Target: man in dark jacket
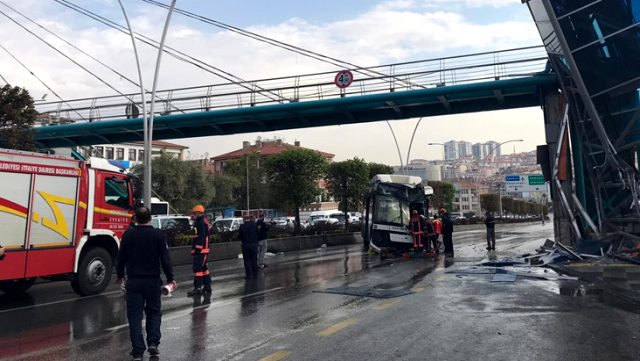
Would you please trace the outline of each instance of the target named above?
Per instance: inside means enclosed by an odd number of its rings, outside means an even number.
[[[241,225],[239,229],[239,236],[241,241],[243,258],[245,270],[246,279],[253,279],[257,278],[258,272],[257,253],[258,255],[258,231],[254,216],[250,216],[250,218]]]
[[[204,215],[204,206],[200,205],[196,205],[192,211],[195,217],[194,227],[196,235],[192,241],[192,249],[191,254],[193,255],[194,289],[188,293],[188,296],[199,296],[203,294],[208,295],[211,293],[211,277],[208,268],[209,240],[209,225],[207,219]]]
[[[127,278],[125,287],[127,302],[127,315],[132,346],[131,354],[134,360],[141,360],[146,348],[152,356],[159,355],[158,347],[161,336],[160,328],[161,324],[161,288],[160,267],[164,272],[168,283],[175,283],[168,248],[164,234],[151,225],[151,214],[148,208],[142,206],[136,210],[135,214],[137,225],[129,228],[123,235],[117,258],[117,282],[122,285],[126,271]],[[143,309],[146,316],[147,347],[145,344],[142,332]]]
[[[264,221],[264,214],[260,213],[258,221],[256,222],[258,233],[258,265],[262,268],[266,267],[266,264],[264,263],[264,259],[267,249],[267,237],[269,228],[269,223]]]
[[[486,211],[485,216],[485,222],[487,234],[486,236],[487,240],[487,250],[495,250],[495,219],[491,213],[492,212]]]
[[[441,208],[441,213],[444,249],[445,255],[453,257],[454,253],[452,237],[453,231],[453,222],[450,217],[448,213],[444,208]]]

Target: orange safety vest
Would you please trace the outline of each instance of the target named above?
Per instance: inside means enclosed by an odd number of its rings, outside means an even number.
[[[205,240],[204,245],[198,245],[196,244],[194,249],[192,249],[191,254],[196,254],[195,250],[199,250],[198,254],[208,254],[210,250],[209,249],[209,239],[208,234],[209,228],[208,221],[206,217],[204,217],[203,222],[205,229],[206,227]],[[196,234],[193,238],[198,238],[200,234]],[[198,231],[200,230],[196,229],[196,233],[200,232]]]
[[[442,234],[442,222],[438,219],[437,219],[433,221],[434,231],[437,235]]]

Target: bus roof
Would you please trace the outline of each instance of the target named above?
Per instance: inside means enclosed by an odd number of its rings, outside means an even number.
[[[422,183],[422,178],[417,176],[413,176],[390,174],[378,174],[373,177],[370,184],[383,183],[394,183],[414,187]]]

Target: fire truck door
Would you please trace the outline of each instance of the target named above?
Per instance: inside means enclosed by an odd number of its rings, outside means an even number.
[[[33,188],[31,222],[29,234],[26,276],[30,278],[38,276],[68,273],[73,271],[75,250],[74,245],[76,225],[77,206],[87,206],[77,202],[78,184],[78,178],[70,176],[56,176],[36,174]]]
[[[32,181],[32,174],[27,174],[4,172],[0,172],[0,177],[2,185],[0,188],[0,245],[4,247],[6,252],[4,259],[0,260],[0,280],[15,279],[24,277],[27,257],[26,245],[28,230],[28,222]]]
[[[97,172],[96,179],[96,186],[93,224],[95,228],[112,230],[120,238],[127,228],[130,222],[132,210],[131,208],[132,190],[124,175],[117,175]]]

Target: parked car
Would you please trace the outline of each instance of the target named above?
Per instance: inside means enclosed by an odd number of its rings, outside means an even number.
[[[361,212],[348,212],[349,216],[349,222],[352,223],[357,223],[361,222],[362,216]]]
[[[243,224],[243,218],[237,217],[230,218],[219,218],[214,221],[212,226],[212,230],[219,232],[226,232],[238,230],[241,224]]]
[[[282,229],[290,229],[288,230],[294,229],[295,225],[295,217],[277,217],[272,220],[275,228]]]
[[[181,215],[153,215],[152,218],[151,223],[153,227],[162,230],[165,234],[167,238],[167,242],[168,246],[177,246],[176,237],[187,234],[192,234],[192,220],[189,216]]]
[[[346,221],[345,213],[335,210],[330,211],[318,211],[312,212],[309,218],[309,224],[313,226],[326,225],[344,225]]]

